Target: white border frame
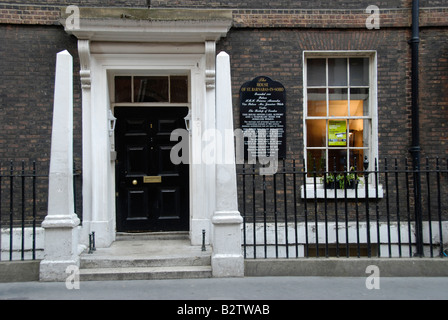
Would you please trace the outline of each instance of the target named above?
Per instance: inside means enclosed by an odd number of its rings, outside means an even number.
[[[370,79],[369,107],[371,115],[371,131],[369,134],[370,139],[368,157],[370,163],[370,167],[374,165],[373,160],[378,158],[378,111],[377,88],[377,56],[376,51],[304,51],[302,59],[303,67],[303,136],[304,142],[303,146],[304,150],[304,156],[306,153],[306,131],[307,97],[307,68],[306,59],[311,57],[316,58],[337,58],[364,57],[370,59],[369,67]],[[344,118],[342,117],[335,117],[335,119]],[[305,167],[307,160],[305,156]]]
[[[360,50],[316,51],[304,50],[302,56],[303,71],[302,75],[303,79],[303,112],[302,116],[303,126],[303,148],[305,163],[305,168],[307,168],[306,133],[307,95],[307,68],[306,59],[311,57],[314,58],[345,58],[360,57],[369,58],[370,88],[369,99],[371,118],[370,147],[368,152],[369,166],[368,170],[372,170],[376,158],[377,160],[379,155],[378,148],[378,102],[377,91],[378,84],[377,55],[377,51],[373,50]],[[318,180],[317,184],[316,194],[314,194],[314,183],[313,178],[307,178],[306,188],[307,192],[307,198],[324,198],[323,184]],[[375,197],[376,194],[375,185],[369,178],[369,197]],[[362,193],[365,188],[363,182],[358,191],[359,193],[358,198],[364,198],[365,194]],[[347,198],[355,198],[355,190],[347,190]],[[337,194],[338,198],[344,198],[343,194],[344,190],[337,190]],[[378,190],[379,197],[383,198],[383,190],[380,184]],[[334,197],[334,193],[331,189],[327,193],[328,198]],[[304,197],[304,185],[301,188],[301,196]]]
[[[112,106],[110,96],[110,83],[111,75],[117,72],[141,72],[154,73],[161,72],[166,73],[182,71],[190,76],[190,93],[192,124],[191,130],[190,157],[190,237],[192,245],[198,245],[202,243],[202,230],[206,230],[207,238],[205,243],[209,243],[214,204],[215,167],[202,163],[202,134],[205,130],[214,128],[215,92],[214,86],[207,85],[207,78],[206,71],[210,69],[206,61],[208,55],[213,54],[214,62],[214,51],[206,50],[207,44],[203,44],[204,48],[203,53],[187,54],[133,54],[135,45],[123,43],[120,48],[129,53],[113,54],[88,54],[90,67],[83,65],[83,69],[89,67],[90,85],[83,87],[83,228],[81,236],[82,242],[86,242],[89,233],[95,231],[97,247],[108,247],[115,240],[116,228],[115,164],[110,151],[112,141],[109,136],[108,125],[108,111]]]

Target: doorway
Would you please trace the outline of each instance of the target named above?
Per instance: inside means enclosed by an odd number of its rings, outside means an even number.
[[[171,149],[177,142],[170,141],[170,136],[173,130],[180,128],[185,129],[185,118],[189,111],[188,107],[114,107],[114,114],[117,119],[115,133],[115,145],[117,153],[116,170],[116,186],[117,232],[179,231],[189,231],[189,164],[174,165],[170,158]]]

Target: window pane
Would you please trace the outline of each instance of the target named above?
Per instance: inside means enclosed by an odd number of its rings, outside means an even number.
[[[168,77],[134,77],[134,102],[169,102],[168,97]]]
[[[348,89],[329,89],[329,116],[348,116]]]
[[[188,103],[188,77],[186,76],[171,76],[170,79],[170,91],[171,103]]]
[[[365,88],[352,88],[350,91],[350,115],[353,116],[369,116],[369,89]]]
[[[371,120],[366,120],[363,120],[363,131],[359,132],[361,133],[363,138],[363,147],[366,148],[370,148],[370,137],[372,128],[371,127]]]
[[[337,171],[345,171],[347,164],[347,149],[330,149],[328,152],[328,166],[327,171],[331,172],[336,170]]]
[[[326,89],[308,89],[308,116],[327,116],[326,95]]]
[[[356,168],[357,171],[362,171],[364,170],[363,166],[364,158],[364,154],[365,150],[361,149],[357,149],[355,150],[350,150],[350,152],[349,170],[353,169],[351,168]],[[358,173],[359,176],[363,175],[360,173]]]
[[[326,86],[326,59],[308,59],[307,62],[307,82],[308,86]]]
[[[353,86],[369,86],[369,59],[367,58],[350,58],[350,85]]]
[[[358,119],[354,120],[349,120],[349,146],[353,148],[353,147],[357,147],[360,148],[364,147],[364,140],[363,136],[364,128],[364,121],[366,121],[361,119]]]
[[[306,121],[307,127],[307,146],[310,147],[326,147],[326,120],[308,120]]]
[[[339,58],[337,59],[328,59],[328,85],[331,86],[347,86],[348,81],[347,78],[347,59],[343,58],[343,59]]]
[[[119,76],[115,77],[115,101],[116,103],[125,102],[132,102],[131,99],[131,90],[132,92],[131,83],[131,77],[129,76]]]
[[[318,150],[320,149],[309,149],[311,150],[307,150],[307,165],[308,177],[313,177],[312,173],[315,169],[318,174],[316,175],[318,176],[322,176],[322,172],[323,172],[326,165],[326,150],[324,149]],[[317,182],[318,184],[320,180],[318,178]]]

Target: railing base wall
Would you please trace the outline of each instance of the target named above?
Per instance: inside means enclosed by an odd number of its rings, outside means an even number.
[[[30,261],[14,261],[0,262],[0,283],[15,282],[30,282],[39,281],[40,260],[34,260]]]
[[[371,275],[371,272],[366,272],[367,267],[372,265],[378,267],[380,277],[444,277],[448,276],[448,259],[434,258],[339,258],[319,259],[310,258],[306,259],[245,259],[245,276],[249,277],[264,276],[321,276],[330,277],[367,277]]]

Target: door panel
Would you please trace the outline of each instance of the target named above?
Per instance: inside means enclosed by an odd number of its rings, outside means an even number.
[[[143,174],[147,172],[147,168],[148,162],[147,163],[148,155],[148,151],[146,146],[136,146],[134,147],[128,147],[127,150],[128,175],[132,175],[134,174],[139,175]]]
[[[147,211],[147,192],[142,189],[139,190],[135,189],[128,191],[128,219],[134,220],[138,219],[139,220],[148,220]]]
[[[167,135],[171,135],[171,132],[177,129],[177,123],[176,119],[160,119],[156,122],[158,122],[158,128],[157,135],[160,136]]]
[[[161,146],[159,147],[158,158],[158,165],[160,173],[164,175],[179,176],[179,166],[173,164],[170,160],[170,155],[172,147],[173,146]]]
[[[180,193],[178,188],[166,188],[164,189],[159,189],[159,199],[161,207],[160,210],[160,219],[178,219],[180,215],[180,209],[178,206],[180,198]]]
[[[117,231],[128,232],[161,231],[187,231],[189,226],[189,165],[174,165],[169,158],[172,147],[178,142],[170,142],[170,136],[172,131],[179,128],[185,128],[184,118],[188,113],[188,108],[173,107],[155,108],[115,107],[115,116],[117,120],[115,135],[115,142],[117,153],[116,172],[117,208]]]

